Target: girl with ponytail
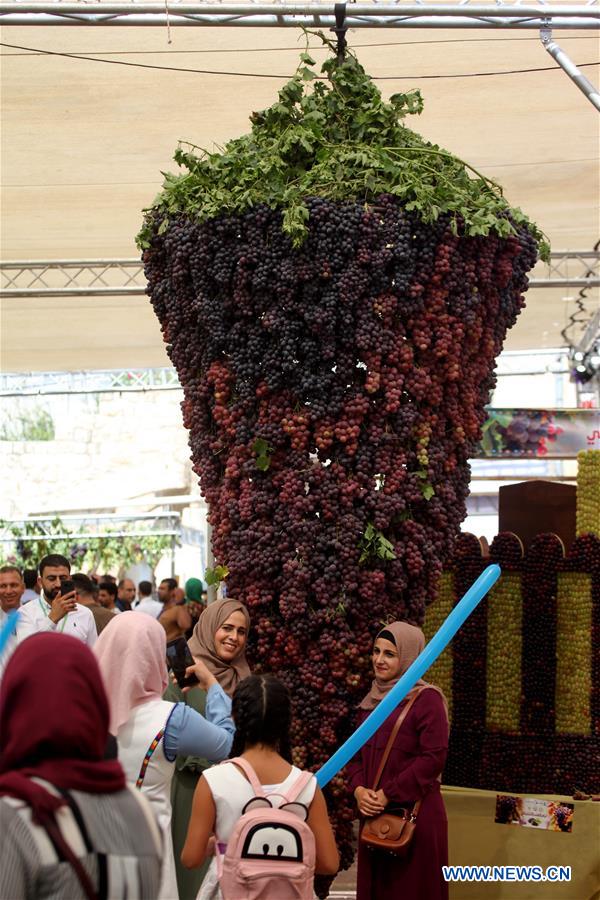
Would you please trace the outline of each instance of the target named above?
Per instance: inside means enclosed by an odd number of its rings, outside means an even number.
[[[288,689],[272,675],[251,675],[239,683],[233,695],[232,714],[236,727],[232,755],[249,763],[273,806],[283,802],[277,792],[285,794],[302,773],[291,762],[290,728],[291,724],[291,704]],[[241,767],[231,761],[205,771],[198,782],[186,841],[181,857],[183,864],[189,868],[201,865],[207,855],[211,835],[216,834],[221,845],[227,843],[246,805],[256,794]],[[307,823],[314,835],[316,847],[316,874],[336,874],[340,862],[323,795],[313,776],[296,799],[308,808]],[[216,863],[213,859],[197,900],[214,900],[221,897],[218,881]]]

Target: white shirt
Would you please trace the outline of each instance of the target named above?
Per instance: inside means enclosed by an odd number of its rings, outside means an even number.
[[[215,833],[223,844],[228,842],[245,806],[255,795],[253,788],[235,764],[227,762],[204,770],[202,774],[209,786],[216,809]],[[200,889],[197,900],[222,900],[218,879],[216,858],[214,855]],[[302,771],[293,765],[291,771],[284,781],[276,785],[261,785],[273,806],[280,807],[286,799],[277,792],[282,791],[283,795],[291,788]],[[299,794],[297,800],[308,808],[314,799],[317,783],[314,776]]]
[[[150,597],[145,597],[135,605],[135,611],[145,613],[157,618],[161,615],[164,610],[163,604],[158,601],[154,600]]]
[[[141,792],[150,802],[163,834],[163,864],[161,884],[157,900],[172,900],[178,896],[171,830],[171,783],[175,769],[173,762],[168,760],[164,752],[164,740],[160,740],[147,765]],[[159,699],[141,703],[132,710],[128,719],[119,729],[117,735],[119,761],[123,767],[127,781],[134,786],[140,773],[140,767],[151,744],[159,731],[165,728],[175,707],[173,703]]]
[[[23,593],[20,600],[20,604],[24,605],[32,600],[37,600],[39,596],[37,592],[32,589],[27,588]]]
[[[20,616],[16,631],[17,643],[21,643],[25,638],[40,632],[52,632],[68,634],[81,640],[91,648],[97,640],[97,632],[94,618],[92,613],[87,607],[77,604],[75,610],[69,613],[56,624],[49,618],[50,608],[44,597],[39,597],[37,601],[32,601],[20,608]]]

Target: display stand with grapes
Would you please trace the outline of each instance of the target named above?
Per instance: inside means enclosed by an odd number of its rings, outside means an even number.
[[[502,577],[470,617],[452,643],[430,669],[427,677],[444,690],[451,710],[451,741],[444,776],[448,784],[523,794],[546,794],[582,798],[600,793],[600,549],[600,450],[579,452],[576,509],[564,508],[565,519],[577,519],[577,536],[566,545],[557,534],[540,532],[525,547],[518,534],[502,530],[487,547],[471,533],[458,536],[452,558],[446,562],[437,597],[427,610],[423,629],[429,639],[463,594],[465,589],[491,562],[501,565]]]

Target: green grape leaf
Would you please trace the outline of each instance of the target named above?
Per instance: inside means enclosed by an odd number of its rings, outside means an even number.
[[[206,569],[204,579],[208,586],[218,586],[226,578],[229,573],[227,566],[217,565],[214,569],[208,568]]]
[[[257,456],[266,455],[269,450],[269,445],[267,441],[261,438],[257,438],[253,444],[252,449]]]
[[[271,462],[271,458],[266,455],[262,455],[257,457],[256,462],[256,467],[261,471],[267,471],[270,466]]]
[[[423,496],[426,501],[429,501],[435,494],[435,490],[432,485],[428,481],[421,486],[421,491]]]

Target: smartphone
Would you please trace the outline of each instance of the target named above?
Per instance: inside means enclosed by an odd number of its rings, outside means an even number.
[[[187,644],[185,638],[178,638],[167,644],[167,663],[174,675],[180,688],[191,686],[198,684],[198,680],[194,673],[186,677],[186,669],[195,663]]]
[[[75,591],[75,584],[71,579],[66,579],[61,582],[60,589],[60,595],[63,596],[72,592]]]

